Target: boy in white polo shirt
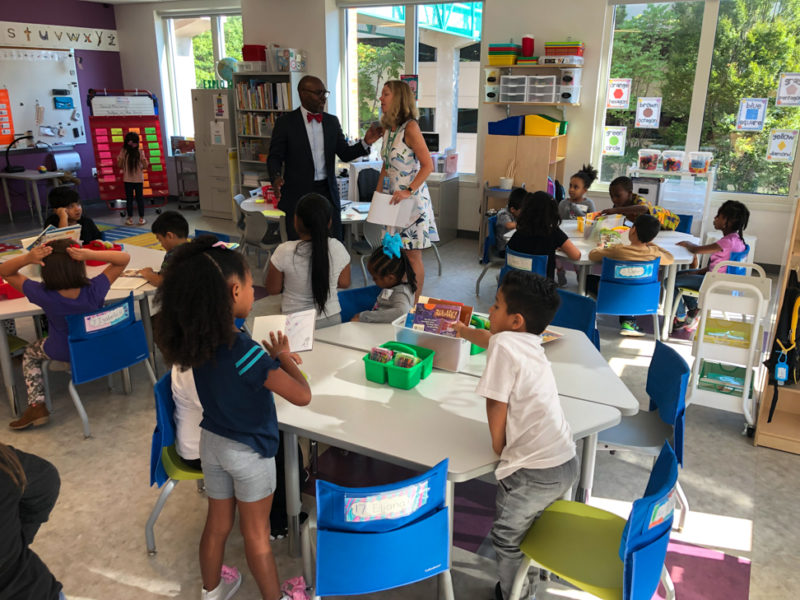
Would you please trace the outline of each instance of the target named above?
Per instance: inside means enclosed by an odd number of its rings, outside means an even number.
[[[479,346],[488,347],[486,368],[475,391],[486,398],[487,414],[493,449],[501,456],[495,473],[498,483],[495,519],[491,534],[497,556],[499,581],[495,590],[496,600],[508,599],[516,572],[522,560],[519,546],[531,525],[544,509],[570,489],[578,476],[578,463],[571,431],[561,407],[551,366],[544,353],[541,334],[554,316],[560,303],[555,282],[529,272],[509,271],[499,289],[489,315],[490,331],[479,330],[457,325],[458,334]],[[534,572],[523,588],[521,598],[533,598],[538,573]]]

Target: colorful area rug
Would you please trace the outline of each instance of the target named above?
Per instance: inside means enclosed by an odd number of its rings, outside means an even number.
[[[665,562],[676,589],[676,597],[682,600],[748,600],[751,561],[715,550],[674,541],[669,544]],[[455,485],[455,504],[453,544],[466,551],[493,558],[494,554],[488,537],[494,517],[496,486],[475,480]],[[303,491],[314,496],[316,477],[347,486],[370,486],[392,483],[413,476],[416,472],[354,453],[331,448],[319,456],[317,477],[312,476],[305,484]],[[665,599],[664,590],[660,589],[653,599]]]

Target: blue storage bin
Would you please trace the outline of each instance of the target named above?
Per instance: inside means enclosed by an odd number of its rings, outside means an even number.
[[[488,133],[491,135],[503,135],[518,136],[523,134],[524,124],[524,116],[512,116],[505,119],[493,122],[489,122],[488,127]]]

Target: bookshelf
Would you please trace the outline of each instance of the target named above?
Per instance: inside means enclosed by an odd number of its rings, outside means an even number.
[[[297,84],[304,73],[292,72],[240,72],[233,75],[233,95],[235,111],[234,126],[238,159],[238,188],[241,193],[246,193],[255,188],[260,186],[260,182],[268,180],[268,175],[266,163],[274,123],[280,116],[301,106],[297,92]]]

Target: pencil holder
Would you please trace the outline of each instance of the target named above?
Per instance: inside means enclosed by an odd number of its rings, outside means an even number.
[[[365,365],[365,374],[368,381],[381,384],[387,383],[391,386],[402,389],[410,389],[417,385],[421,379],[425,378],[432,372],[434,351],[429,349],[417,346],[390,341],[383,344],[379,347],[407,354],[418,358],[419,362],[410,368],[396,366],[392,363],[382,363],[371,359],[369,353],[362,358]]]

